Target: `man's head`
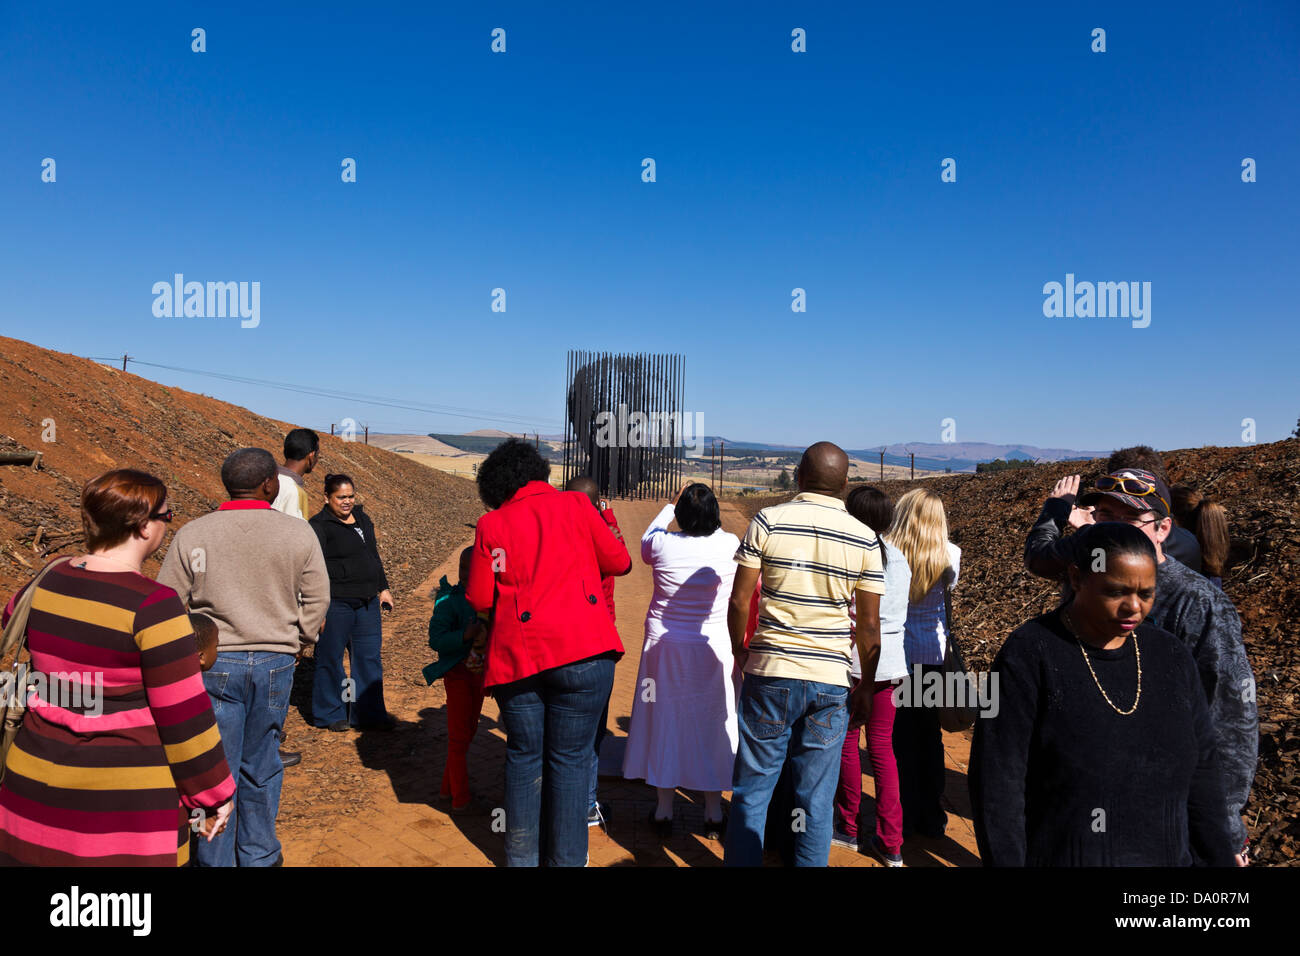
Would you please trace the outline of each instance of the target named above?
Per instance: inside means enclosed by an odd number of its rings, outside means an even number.
[[[1170,492],[1163,479],[1149,471],[1137,468],[1125,468],[1113,472],[1098,480],[1094,490],[1079,497],[1078,503],[1083,506],[1093,505],[1092,517],[1097,523],[1119,522],[1135,526],[1145,533],[1157,550],[1158,560],[1163,560],[1161,545],[1172,529],[1172,520],[1170,516]]]
[[[595,507],[599,508],[600,492],[599,486],[590,476],[580,475],[570,479],[565,486],[565,491],[578,491],[587,496]]]
[[[304,428],[297,428],[290,431],[285,437],[283,449],[286,468],[300,463],[302,475],[309,474],[319,460],[319,436],[312,430]]]
[[[275,461],[270,452],[259,448],[241,448],[229,455],[222,464],[221,479],[231,499],[252,499],[273,502],[278,494],[279,480]]]
[[[1106,472],[1110,474],[1125,470],[1138,469],[1154,474],[1167,484],[1168,481],[1162,456],[1150,446],[1140,445],[1119,449],[1111,454],[1107,461]]]
[[[847,454],[835,444],[822,441],[809,446],[803,454],[796,470],[797,483],[801,492],[810,492],[836,497],[842,492],[847,483],[849,463]]]

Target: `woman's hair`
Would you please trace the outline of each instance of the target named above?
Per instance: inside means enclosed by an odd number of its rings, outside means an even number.
[[[529,481],[548,481],[550,473],[550,466],[531,442],[516,438],[509,438],[494,449],[478,468],[477,481],[480,498],[490,510],[498,509]]]
[[[918,488],[905,493],[896,504],[892,523],[885,538],[904,554],[912,573],[908,600],[918,603],[950,568],[948,548],[948,529],[942,501],[936,493],[924,488]]]
[[[341,473],[337,474],[326,474],[324,481],[324,493],[328,498],[343,485],[352,485],[355,491],[355,485],[350,476]]]
[[[862,485],[853,489],[846,498],[846,508],[852,516],[875,532],[881,538],[892,524],[894,513],[894,506],[888,495],[874,486]],[[880,552],[882,567],[887,566],[887,556],[882,546]]]
[[[1222,505],[1189,486],[1177,485],[1170,489],[1172,498],[1172,512],[1179,525],[1192,532],[1197,538],[1202,554],[1202,566],[1206,575],[1212,577],[1222,577],[1230,546],[1230,538],[1226,512]]]
[[[1155,546],[1142,530],[1123,522],[1101,522],[1085,526],[1071,536],[1074,546],[1073,564],[1084,578],[1100,571],[1096,559],[1104,554],[1104,561],[1100,567],[1108,567],[1115,557],[1133,555],[1148,558],[1154,566],[1157,561]]]
[[[166,499],[167,490],[162,481],[152,475],[136,470],[122,469],[107,472],[86,482],[81,493],[81,516],[88,550],[92,552],[118,545],[125,541],[136,531],[144,527],[150,516],[160,508]]]
[[[685,487],[675,507],[675,517],[680,528],[687,536],[709,536],[721,526],[719,505],[716,498],[707,485],[698,482]]]

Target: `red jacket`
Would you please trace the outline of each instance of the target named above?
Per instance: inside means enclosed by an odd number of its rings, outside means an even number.
[[[485,688],[514,682],[546,670],[611,651],[623,654],[624,648],[601,596],[601,577],[628,573],[632,562],[624,543],[616,539],[588,497],[580,492],[560,492],[544,481],[529,482],[501,507],[479,518],[465,599],[478,611],[493,610],[484,683]]]

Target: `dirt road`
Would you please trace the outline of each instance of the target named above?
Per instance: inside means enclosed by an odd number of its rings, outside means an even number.
[[[308,727],[302,717],[309,704],[310,662],[300,668],[290,715],[288,748],[303,751],[303,763],[286,771],[279,826],[286,864],[293,866],[406,865],[504,865],[503,835],[493,832],[490,817],[454,817],[432,805],[441,777],[446,747],[445,697],[440,682],[427,688],[418,670],[430,660],[426,628],[432,605],[430,594],[444,573],[455,579],[455,553],[413,593],[399,597],[399,606],[385,626],[384,657],[386,705],[403,722],[395,732],[333,733]],[[633,571],[616,584],[618,628],[627,652],[617,669],[602,764],[615,774],[601,779],[600,796],[609,829],[590,829],[590,865],[720,866],[723,847],[698,835],[704,812],[698,794],[679,792],[674,837],[663,844],[650,832],[646,819],[655,801],[654,788],[616,776],[629,723],[645,612],[652,593],[652,576],[635,551],[638,539],[663,502],[615,501],[614,510],[633,551]],[[916,837],[903,850],[907,866],[977,865],[965,778],[969,739],[965,734],[945,736],[948,770],[949,835],[940,841]],[[489,807],[502,806],[505,739],[495,704],[489,697],[469,757],[471,786]],[[831,866],[874,866],[874,860],[841,848],[831,848]],[[724,528],[743,535],[746,519],[730,505],[723,503]],[[864,799],[873,792],[870,776],[864,778]]]

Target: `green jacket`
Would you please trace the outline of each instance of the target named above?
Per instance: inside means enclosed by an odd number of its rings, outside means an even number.
[[[436,596],[434,611],[429,623],[429,647],[436,652],[436,660],[422,669],[423,676],[430,685],[468,656],[471,645],[464,641],[465,628],[476,618],[476,613],[465,597],[465,589],[463,584],[450,585],[446,576],[442,576]]]

